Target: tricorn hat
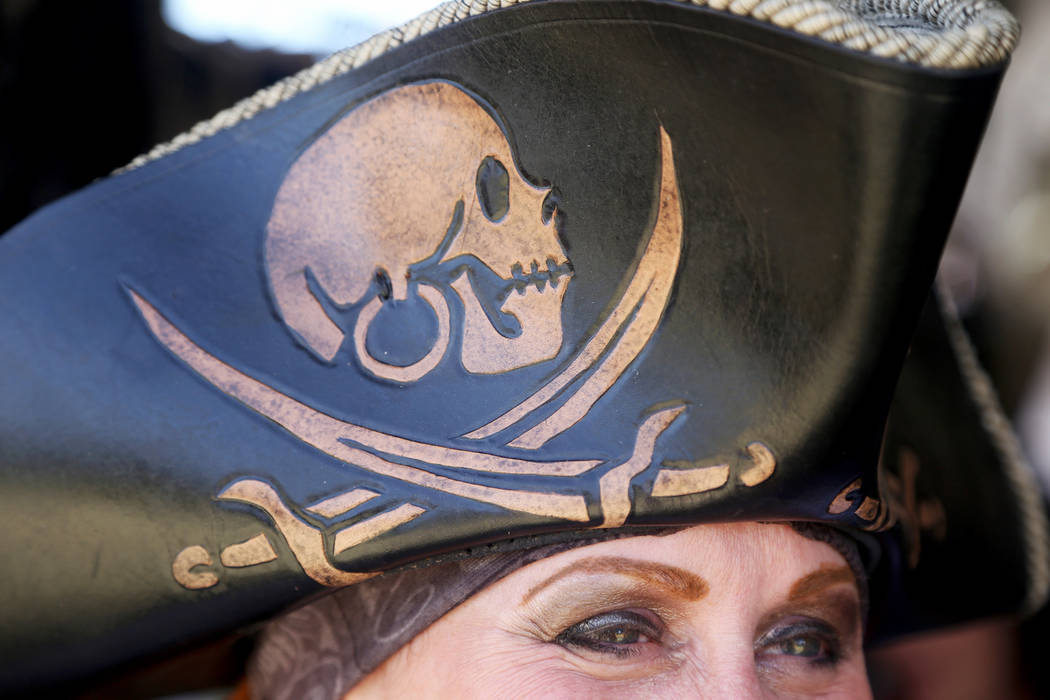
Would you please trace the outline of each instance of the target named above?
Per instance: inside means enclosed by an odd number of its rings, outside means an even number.
[[[887,412],[1016,31],[1012,17],[986,0],[759,0],[675,2],[451,2],[268,88],[19,225],[0,240],[0,496],[5,528],[0,685],[16,689],[89,674],[258,621],[325,587],[345,586],[412,561],[492,543],[512,546],[598,530],[748,520],[818,520],[860,533],[897,532],[881,558],[886,591],[911,607],[885,605],[888,633],[1037,605],[1045,594],[1045,518],[1031,487],[1022,513],[1015,505],[1029,478],[1013,452],[974,429],[986,460],[942,437],[927,406],[955,406],[978,426],[998,413],[973,399],[954,360],[904,376],[914,392],[882,451]],[[923,556],[941,557],[930,576],[947,575],[957,558],[999,544],[995,600],[976,612],[924,581]],[[931,309],[934,345],[959,356]]]

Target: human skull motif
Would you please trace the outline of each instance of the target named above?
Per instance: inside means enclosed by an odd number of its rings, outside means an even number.
[[[335,305],[346,306],[363,303],[352,336],[360,365],[377,376],[398,381],[415,381],[433,369],[445,355],[451,333],[448,300],[456,297],[463,305],[462,364],[471,373],[501,373],[553,358],[562,345],[562,303],[572,269],[556,231],[556,219],[546,199],[551,189],[533,186],[521,176],[505,134],[490,113],[464,90],[444,81],[396,87],[359,106],[329,128],[295,160],[279,190],[267,228],[265,264],[276,306],[284,322],[315,355],[330,362],[344,343],[344,330],[329,316],[311,288],[310,276]],[[384,302],[408,300],[410,294],[419,294],[438,318],[438,339],[425,357],[404,368],[372,358],[365,344],[368,327]]]

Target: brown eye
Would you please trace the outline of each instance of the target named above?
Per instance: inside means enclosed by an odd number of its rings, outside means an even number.
[[[504,218],[509,210],[509,175],[505,166],[496,158],[489,156],[482,161],[478,169],[476,179],[476,187],[478,199],[484,214],[490,221],[497,222]]]
[[[822,641],[814,636],[804,636],[800,635],[784,641],[779,644],[779,648],[780,652],[786,655],[799,657],[814,658],[824,654],[824,645]]]
[[[662,629],[660,625],[647,617],[632,611],[615,611],[594,616],[576,624],[561,632],[554,641],[564,646],[576,647],[618,656],[631,654],[633,645],[646,644],[652,642],[659,642],[662,636]]]
[[[801,619],[776,628],[764,635],[756,644],[756,652],[762,657],[792,657],[823,664],[835,664],[842,656],[842,641],[833,627],[821,621]]]

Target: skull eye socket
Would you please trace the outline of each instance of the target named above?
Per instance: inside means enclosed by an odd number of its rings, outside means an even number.
[[[477,171],[476,182],[477,196],[484,214],[490,221],[497,222],[505,217],[509,210],[509,175],[505,166],[494,157],[488,156],[481,163]]]

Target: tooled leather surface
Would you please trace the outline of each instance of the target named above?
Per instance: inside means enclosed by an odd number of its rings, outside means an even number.
[[[2,548],[9,599],[4,605],[3,682],[14,687],[53,678],[56,654],[71,677],[260,618],[327,584],[347,583],[411,560],[496,539],[613,524],[672,524],[734,519],[822,519],[865,528],[890,522],[874,472],[886,406],[996,85],[996,74],[934,75],[837,52],[760,27],[675,6],[553,3],[490,15],[431,35],[168,158],[101,182],[35,215],[0,240],[0,487],[6,531]],[[533,189],[551,187],[557,201],[540,200],[535,219],[553,216],[573,272],[561,302],[562,340],[552,358],[494,373],[474,372],[463,362],[468,295],[492,306],[505,289],[482,270],[479,243],[461,268],[439,256],[411,267],[449,306],[449,343],[438,364],[413,381],[392,381],[365,370],[347,340],[330,360],[316,356],[276,306],[263,251],[275,200],[293,165],[331,126],[391,90],[422,84],[449,86],[430,94],[463,95],[492,117],[511,154],[503,167]],[[602,348],[578,376],[519,427],[526,432],[581,395],[578,386],[605,387],[575,422],[535,447],[512,431],[468,437],[563,375],[587,347]],[[424,300],[412,307],[408,299],[361,348],[388,364],[410,364],[431,346],[437,327]],[[299,280],[349,339],[361,308],[324,297],[329,285],[303,271]],[[523,257],[505,284],[549,294],[553,269]],[[386,168],[405,155],[379,150],[346,168]],[[676,219],[682,237],[672,276],[649,260],[671,259]],[[376,275],[370,294],[382,304],[395,290]],[[439,240],[454,227],[456,201],[450,201],[447,229],[420,233]],[[412,201],[379,198],[374,205],[407,210]],[[835,497],[859,478],[839,511],[828,511]]]

